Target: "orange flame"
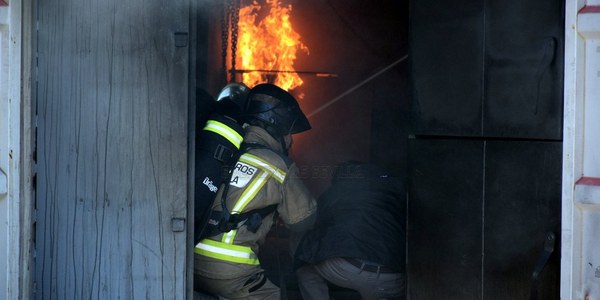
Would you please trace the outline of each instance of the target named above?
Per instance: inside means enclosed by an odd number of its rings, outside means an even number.
[[[242,70],[246,70],[242,76],[242,82],[251,87],[259,83],[270,82],[288,91],[303,84],[302,80],[295,71],[293,65],[298,50],[304,50],[308,55],[308,49],[300,40],[300,36],[292,27],[290,19],[291,5],[283,7],[279,0],[266,0],[270,12],[261,20],[257,22],[257,17],[262,7],[255,1],[247,6],[240,8],[238,27],[238,49],[236,65],[240,65]],[[251,71],[260,70],[264,72]]]

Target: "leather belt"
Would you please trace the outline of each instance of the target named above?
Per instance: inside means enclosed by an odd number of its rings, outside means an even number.
[[[356,258],[344,258],[347,262],[360,269],[364,271],[376,273],[396,273],[398,272],[382,265],[377,265],[368,263]]]

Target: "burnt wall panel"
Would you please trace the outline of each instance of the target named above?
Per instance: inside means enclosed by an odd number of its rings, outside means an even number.
[[[410,28],[409,38],[413,101],[412,114],[415,133],[430,135],[481,136],[482,131],[481,127],[482,117],[481,110],[483,90],[483,44],[484,32],[483,1],[477,0],[446,1],[428,0],[420,0],[410,2]]]
[[[499,141],[486,142],[484,230],[484,299],[529,299],[532,282],[532,273],[544,249],[547,233],[552,232],[556,235],[554,251],[539,277],[538,299],[559,299],[560,273],[560,241],[558,237],[560,232],[561,159],[561,142]]]
[[[482,240],[482,228],[483,142],[442,139],[410,139],[409,144],[409,187],[407,231],[408,291],[411,299],[477,299],[481,298]]]
[[[564,32],[564,0],[535,1],[501,0],[490,1],[476,0],[446,3],[426,0],[428,1],[411,1],[410,24],[410,54],[413,90],[412,101],[412,116],[415,134],[425,135],[505,137],[560,140],[562,135],[562,115]]]
[[[561,142],[438,139],[409,139],[408,266],[409,294],[416,299],[529,299],[533,286],[539,299],[559,299],[560,249]],[[554,234],[554,248],[535,285],[532,276],[544,251],[549,232]]]
[[[547,233],[552,231],[558,236],[554,244],[559,245],[561,166],[563,46],[563,0],[538,1],[524,1],[479,0],[448,4],[425,1],[411,1],[410,36],[411,46],[412,106],[411,110],[412,132],[418,137],[409,144],[409,179],[410,183],[408,257],[410,294],[418,299],[527,299],[531,290],[533,269],[544,248]],[[437,236],[429,222],[436,222],[443,234],[458,238],[465,247],[474,243],[472,237],[463,235],[461,230],[472,231],[472,226],[464,221],[432,214],[433,203],[447,210],[445,204],[457,202],[454,189],[469,187],[469,202],[475,194],[482,202],[473,204],[480,209],[479,222],[483,226],[480,253],[469,253],[483,260],[479,274],[479,295],[472,288],[473,278],[467,278],[461,272],[456,276],[449,275],[450,271],[461,266],[452,264],[459,260],[454,243],[449,243],[450,238]],[[539,299],[556,299],[558,294],[559,256],[557,246],[539,280]],[[453,87],[460,87],[464,93],[480,91],[479,97],[459,97]],[[471,186],[477,164],[482,181],[479,187]],[[481,145],[481,155],[462,155],[474,145]],[[421,232],[441,241],[436,243],[420,236]],[[473,218],[475,210],[463,213],[463,218]],[[447,261],[434,256],[451,253]],[[451,165],[456,159],[465,165]],[[451,52],[455,61],[446,60]],[[461,86],[454,83],[460,80],[466,80]],[[456,294],[468,290],[471,294]],[[447,281],[439,281],[444,274]],[[470,24],[468,29],[462,26],[466,23]],[[462,48],[454,49],[460,43]]]
[[[562,132],[563,56],[564,39],[563,0],[524,1],[518,0],[485,1],[485,44],[484,125],[483,136],[511,137],[561,140]],[[449,71],[456,77],[460,73]]]

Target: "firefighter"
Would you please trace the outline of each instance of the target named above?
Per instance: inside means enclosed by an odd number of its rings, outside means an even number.
[[[244,114],[245,131],[243,151],[231,173],[229,185],[221,188],[213,204],[213,214],[208,222],[213,228],[209,237],[203,239],[196,245],[194,267],[196,288],[203,291],[229,299],[280,299],[280,288],[267,279],[257,257],[260,246],[274,223],[276,215],[293,233],[308,230],[314,222],[316,209],[316,202],[300,179],[298,169],[287,153],[292,144],[292,135],[311,129],[310,124],[292,95],[273,84],[259,84],[249,91],[247,109]]]
[[[336,168],[330,188],[318,198],[318,215],[315,226],[305,234],[295,252],[296,277],[303,299],[329,299],[329,284],[354,290],[360,293],[361,299],[405,299],[405,225],[406,201],[404,185],[400,178],[391,176],[382,168],[370,163],[348,162]]]

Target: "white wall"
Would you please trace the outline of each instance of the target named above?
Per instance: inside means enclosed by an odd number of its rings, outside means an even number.
[[[588,7],[600,5],[600,0],[567,0],[565,19],[565,73],[563,163],[562,226],[561,299],[600,299],[600,235],[600,162],[600,129],[600,72],[600,11]],[[580,10],[587,5],[588,9]]]

